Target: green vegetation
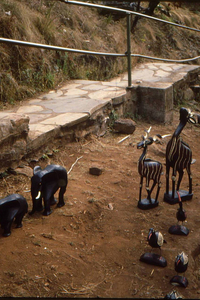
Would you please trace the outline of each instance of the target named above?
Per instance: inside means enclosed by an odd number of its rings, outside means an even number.
[[[112,15],[102,15],[97,9],[66,4],[59,1],[37,0],[0,0],[0,36],[6,38],[77,49],[114,53],[126,53],[126,18],[119,18],[115,20]],[[63,51],[43,50],[38,48],[18,46],[0,43],[0,110],[6,105],[12,105],[19,101],[56,87],[61,82],[72,79],[107,80],[119,74],[127,71],[127,58],[118,58],[107,56],[100,56],[68,53]],[[146,19],[140,19],[132,36],[132,52],[152,56],[177,59],[192,57],[199,55],[200,43],[199,34],[181,30]],[[161,3],[155,11],[157,17],[181,23],[193,27],[200,28],[199,11],[191,7],[175,8]],[[132,58],[133,67],[144,59]],[[167,17],[163,12],[166,9],[171,15]]]
[[[113,126],[115,122],[119,117],[118,113],[117,113],[113,108],[109,115],[109,126],[112,131],[113,127]]]

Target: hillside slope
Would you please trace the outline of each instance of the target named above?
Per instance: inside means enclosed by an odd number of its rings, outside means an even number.
[[[103,15],[95,8],[91,8],[66,4],[59,1],[35,0],[1,0],[0,5],[0,36],[7,38],[66,47],[102,52],[126,53],[126,18],[116,18],[112,15]],[[0,44],[0,109],[4,107],[46,90],[53,88],[61,82],[73,78],[80,78],[96,80],[108,79],[127,70],[126,58],[101,57],[92,55],[81,55],[56,51],[43,50],[34,48]],[[142,18],[138,22],[131,37],[132,52],[157,57],[179,59],[194,57],[200,55],[200,34],[196,32],[182,29],[155,21]],[[186,4],[178,8],[166,2],[161,2],[159,6],[154,12],[154,16],[160,18],[200,29],[200,7],[196,4]],[[143,60],[135,57],[132,61],[133,66]],[[192,62],[197,65],[200,60]],[[145,7],[148,3],[142,3]]]

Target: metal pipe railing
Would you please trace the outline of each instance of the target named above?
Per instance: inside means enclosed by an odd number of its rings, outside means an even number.
[[[130,36],[131,28],[131,14],[128,14],[127,12],[127,55],[128,71],[128,87],[131,87],[131,34]]]
[[[125,14],[131,14],[136,15],[153,20],[168,24],[174,26],[182,28],[189,30],[200,32],[200,30],[195,28],[190,27],[183,25],[175,23],[165,20],[161,19],[151,16],[137,12],[129,10],[117,8],[91,3],[78,1],[68,0],[59,0],[57,1],[63,2],[67,4],[71,4],[84,6],[93,7],[110,10],[121,12]]]
[[[5,38],[0,38],[0,43],[8,43],[21,46],[25,46],[39,48],[50,50],[62,51],[67,52],[82,54],[90,54],[100,56],[106,56],[123,57],[127,57],[127,52],[125,53],[107,53],[91,51],[86,50],[82,50],[70,48],[56,46],[50,45],[40,44],[38,43],[26,42],[18,40],[9,39]],[[200,56],[193,57],[193,58],[178,60],[169,59],[153,57],[140,54],[131,54],[131,57],[137,57],[149,59],[154,60],[164,61],[171,62],[175,62],[179,63],[182,62],[187,62],[199,59],[200,57]]]
[[[127,56],[126,54],[108,53],[99,52],[84,50],[75,49],[71,48],[62,47],[50,45],[47,45],[38,43],[26,42],[18,40],[9,39],[5,38],[0,38],[0,42],[5,43],[10,43],[16,45],[23,46],[27,46],[32,47],[41,48],[49,50],[63,51],[67,52],[71,52],[81,54],[90,54],[97,55],[121,57],[125,57]]]
[[[127,14],[127,50],[125,54],[127,55],[128,71],[128,87],[131,87],[131,57],[134,56],[143,57],[140,55],[132,55],[131,52],[131,39],[130,35],[131,29],[131,14],[157,21],[164,23],[181,28],[183,28],[189,30],[200,32],[200,30],[183,25],[171,22],[157,18],[137,12],[132,11],[130,10],[122,9],[114,7],[110,7],[108,6],[85,2],[69,0],[58,0],[67,4],[81,5],[84,6],[99,8],[115,11],[117,11],[121,13]],[[185,62],[190,60],[182,60],[182,62]],[[196,59],[199,58],[198,56]],[[175,62],[175,60],[172,61]]]
[[[154,60],[158,60],[172,62],[187,62],[198,59],[200,58],[200,56],[195,57],[187,59],[177,60],[158,58],[143,55],[139,54],[131,54],[131,14],[134,14],[143,17],[155,20],[161,22],[180,27],[186,29],[195,31],[200,32],[200,30],[171,22],[150,16],[136,12],[128,10],[122,9],[101,5],[85,2],[66,0],[57,0],[63,2],[67,4],[72,4],[100,8],[122,12],[124,12],[127,16],[127,51],[123,54],[111,53],[107,53],[92,51],[82,50],[69,48],[50,45],[46,45],[37,43],[27,42],[16,40],[4,38],[0,38],[0,43],[10,43],[15,45],[33,47],[59,51],[69,52],[81,54],[88,54],[106,56],[123,57],[127,57],[128,69],[128,87],[132,86],[131,85],[131,57],[138,57],[150,59]]]

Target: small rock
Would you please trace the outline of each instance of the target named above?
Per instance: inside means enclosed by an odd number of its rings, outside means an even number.
[[[138,84],[142,83],[142,80],[136,80],[136,84]]]
[[[32,168],[27,166],[22,166],[24,167],[19,167],[14,170],[16,173],[17,174],[21,174],[26,176],[30,178],[33,176],[33,170]]]
[[[11,11],[7,11],[9,12],[5,12],[6,15],[11,16]]]
[[[51,267],[51,271],[52,270],[56,271],[57,270],[57,266],[55,265],[51,265],[50,269]]]
[[[136,125],[136,123],[131,119],[120,119],[122,118],[115,120],[114,124],[113,125],[113,129],[121,133],[130,134],[131,134],[135,131]]]
[[[98,176],[102,174],[102,168],[101,168],[98,166],[92,166],[89,168],[89,172],[90,174]]]
[[[189,88],[184,91],[183,92],[183,99],[187,101],[192,101],[194,98],[194,93],[191,88]]]
[[[113,206],[111,202],[110,204],[109,202],[108,207],[110,210],[113,210]]]

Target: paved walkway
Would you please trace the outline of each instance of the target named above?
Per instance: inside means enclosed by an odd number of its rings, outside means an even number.
[[[108,81],[71,80],[57,90],[53,90],[36,98],[25,101],[19,106],[17,106],[13,109],[0,112],[0,121],[11,113],[15,113],[28,115],[30,119],[29,124],[29,137],[33,140],[39,136],[53,130],[59,126],[73,125],[81,122],[89,118],[91,114],[108,103],[108,102],[112,102],[112,99],[121,95],[126,94],[126,88],[128,84],[128,78],[127,73]],[[195,65],[156,63],[145,63],[132,70],[132,82],[134,87],[140,84],[153,87],[164,87],[173,84],[173,82],[181,80],[189,72],[199,70],[200,75],[200,66]]]

